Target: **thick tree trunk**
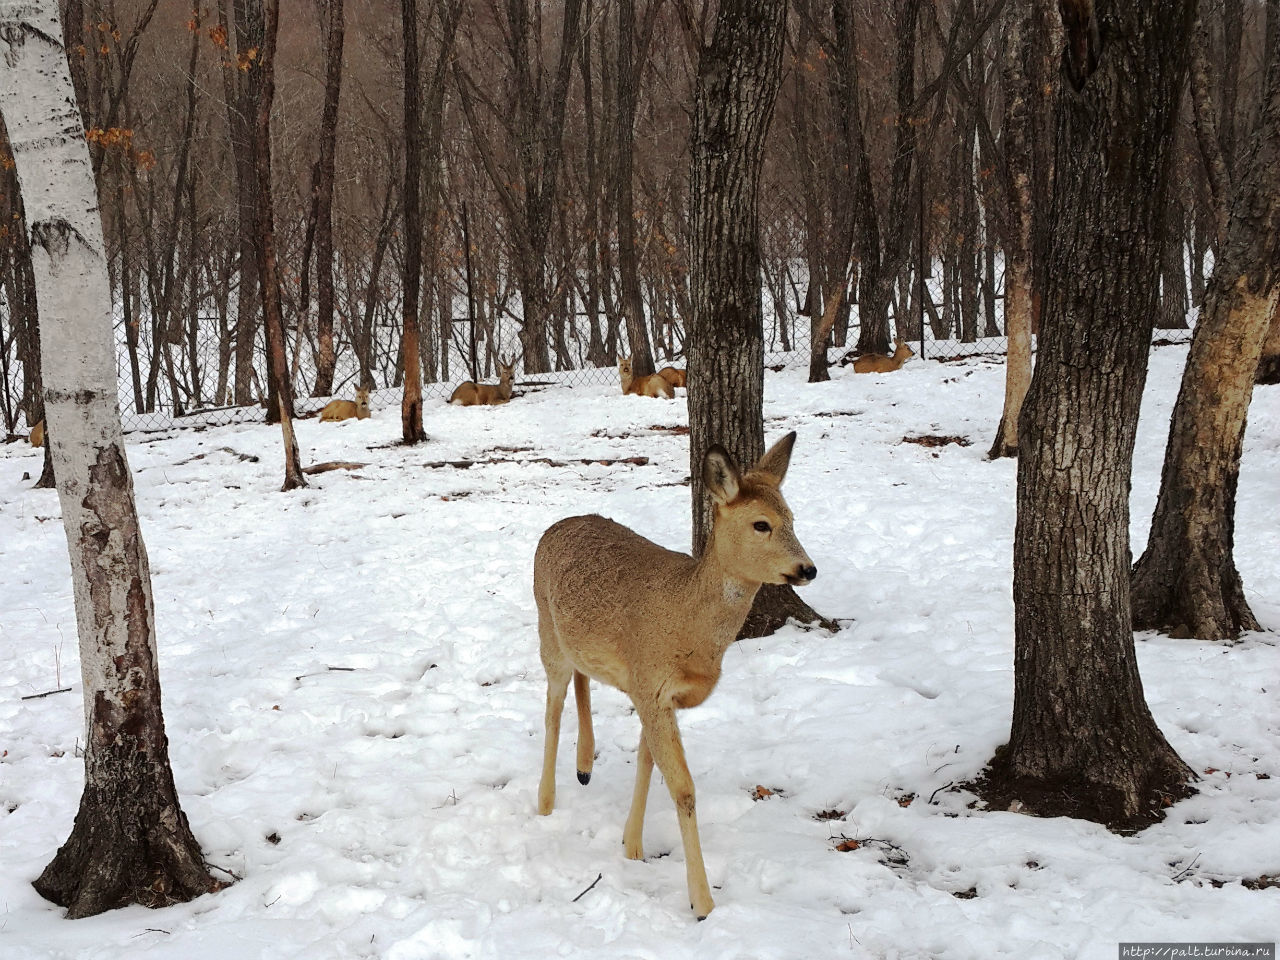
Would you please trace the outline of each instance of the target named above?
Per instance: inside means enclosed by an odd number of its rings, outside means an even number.
[[[697,84],[692,139],[691,206],[693,310],[689,325],[688,380],[694,553],[699,555],[706,545],[713,509],[703,483],[701,464],[710,445],[719,443],[741,464],[755,463],[764,452],[763,415],[763,320],[761,300],[758,213],[758,190],[764,143],[778,90],[786,0],[724,0],[720,6],[714,36],[702,53]],[[765,588],[757,595],[751,619],[752,635],[763,635],[784,624],[789,616],[810,623],[820,618],[787,587]]]
[[[318,162],[316,228],[317,326],[318,349],[316,381],[311,396],[323,397],[332,395],[336,359],[334,341],[334,255],[332,223],[338,115],[341,89],[344,36],[344,19],[343,0],[327,0],[326,57],[326,80],[320,132],[320,154]]]
[[[6,118],[29,217],[35,279],[41,311],[48,446],[57,465],[60,504],[70,552],[84,688],[86,785],[71,835],[34,885],[41,895],[68,908],[68,917],[83,917],[135,902],[154,906],[192,898],[215,888],[178,801],[168,759],[156,663],[153,608],[146,552],[140,534],[119,419],[110,291],[95,184],[60,36],[56,1],[0,4],[0,29],[7,41],[6,55],[0,62],[0,112]]]
[[[1193,774],[1166,741],[1145,704],[1134,650],[1129,591],[1129,492],[1133,446],[1156,310],[1170,143],[1185,74],[1194,0],[1064,1],[1061,6],[1067,33],[1059,100],[1052,240],[1039,357],[1021,417],[1014,564],[1015,634],[1015,699],[1010,741],[993,759],[986,786],[990,798],[1005,804],[1012,795],[1040,814],[1079,816],[1115,826],[1137,826],[1160,818],[1167,803],[1188,793]]]
[[[1260,124],[1239,166],[1225,244],[1220,249],[1191,346],[1171,424],[1159,496],[1147,548],[1133,570],[1132,590],[1134,626],[1209,640],[1226,640],[1259,627],[1247,601],[1233,557],[1235,499],[1247,412],[1260,357],[1280,291],[1280,0],[1268,0],[1266,81]]]
[[[1193,31],[1191,60],[1189,70],[1193,123],[1209,184],[1215,223],[1215,248],[1225,241],[1232,193],[1231,177],[1220,145],[1217,116],[1210,76],[1211,68],[1209,63],[1211,42],[1207,28],[1201,18],[1197,17]]]
[[[258,273],[261,281],[268,352],[268,374],[275,403],[275,414],[281,426],[285,459],[285,477],[282,490],[286,491],[307,486],[292,423],[294,417],[293,390],[287,363],[277,261],[271,171],[270,115],[274,98],[274,65],[279,16],[279,0],[266,0],[263,44],[249,73],[258,72],[257,114],[255,118],[254,158],[258,205],[255,221]],[[273,419],[269,408],[268,421]]]

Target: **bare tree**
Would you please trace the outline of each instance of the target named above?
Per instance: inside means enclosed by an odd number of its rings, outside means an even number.
[[[422,153],[417,0],[401,0],[404,70],[403,111],[405,158],[402,194],[404,209],[403,225],[405,249],[402,278],[402,320],[401,363],[405,374],[401,409],[402,439],[406,445],[426,441],[422,413],[422,386],[418,315],[421,283],[423,230],[420,199],[422,171]]]
[[[786,0],[724,0],[719,7],[714,33],[702,52],[695,98],[691,180],[693,312],[689,331],[688,372],[694,556],[703,553],[714,509],[700,468],[707,450],[718,442],[740,463],[755,463],[764,452],[763,411],[763,326],[758,214],[758,189],[765,137],[772,117],[780,79]],[[743,632],[757,637],[773,631],[791,616],[809,623],[820,619],[789,587],[767,585],[760,589]]]
[[[1247,602],[1233,555],[1235,498],[1247,413],[1263,346],[1280,293],[1280,0],[1267,0],[1265,94],[1258,125],[1239,163],[1225,241],[1220,249],[1194,335],[1170,429],[1161,485],[1147,548],[1132,572],[1134,626],[1221,641],[1260,627]]]
[[[332,392],[335,367],[334,324],[335,299],[334,290],[333,205],[338,118],[343,70],[344,24],[344,0],[327,0],[327,14],[324,25],[326,70],[323,108],[320,129],[320,151],[316,169],[315,188],[315,208],[318,359],[313,397],[329,396]]]
[[[1018,463],[1018,511],[1014,552],[1015,645],[1014,708],[1009,743],[998,751],[989,770],[988,795],[1005,804],[1012,795],[1036,811],[1079,816],[1111,824],[1142,824],[1161,817],[1170,800],[1188,793],[1193,774],[1164,738],[1145,703],[1134,650],[1129,589],[1129,497],[1132,454],[1155,315],[1172,131],[1185,78],[1195,0],[1064,0],[1060,5],[1067,39],[1058,94],[1054,200],[1048,282],[1037,364],[1022,413]]]
[[[68,917],[83,917],[131,903],[156,905],[190,899],[216,888],[178,801],[169,761],[160,697],[149,568],[139,528],[119,418],[109,282],[94,179],[61,38],[56,1],[0,5],[0,31],[6,39],[6,56],[0,59],[0,111],[6,119],[26,205],[38,301],[45,318],[41,328],[48,439],[56,465],[60,504],[69,548],[80,642],[86,725],[84,791],[71,835],[34,885],[41,895],[68,908]]]
[[[272,187],[271,132],[270,120],[275,88],[274,71],[279,19],[279,0],[267,0],[263,15],[262,45],[249,72],[256,80],[253,156],[256,179],[255,248],[262,295],[268,351],[268,376],[274,403],[268,407],[268,423],[275,414],[281,424],[285,458],[285,479],[282,489],[286,491],[307,486],[293,429],[293,390],[286,358],[279,274],[276,249],[276,233]]]

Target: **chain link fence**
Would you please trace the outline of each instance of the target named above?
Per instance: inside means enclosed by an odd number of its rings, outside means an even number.
[[[264,333],[259,329],[247,372],[249,403],[235,402],[236,363],[233,324],[227,309],[200,313],[166,329],[144,321],[128,326],[118,303],[115,322],[122,420],[126,431],[153,431],[260,421],[265,416],[266,370]],[[974,355],[1000,355],[1006,351],[1001,293],[983,288],[966,312],[939,278],[928,278],[923,326],[918,302],[907,289],[891,310],[893,327],[922,358],[947,360]],[[388,312],[374,319],[365,358],[358,358],[349,325],[340,321],[334,333],[335,365],[332,396],[348,397],[368,378],[375,392],[401,389],[399,358],[401,331]],[[515,385],[551,382],[567,386],[618,386],[618,370],[612,361],[598,366],[588,360],[591,350],[588,318],[578,314],[554,334],[553,373],[527,373],[518,358]],[[424,397],[447,398],[459,383],[472,378],[470,326],[462,321],[423,331]],[[809,368],[812,320],[789,304],[765,299],[765,362],[767,369]],[[16,335],[4,302],[0,296],[0,375],[3,379],[0,409],[9,435],[30,430],[24,408],[29,389]],[[298,416],[314,415],[331,397],[310,397],[316,378],[318,350],[313,334],[288,329],[288,354]],[[496,380],[495,359],[520,355],[519,326],[511,314],[495,314],[492,322],[477,327],[475,354],[480,380]],[[656,366],[684,366],[684,329],[679,320],[655,322],[650,329]],[[834,330],[828,360],[833,364],[850,361],[858,336],[857,305],[853,305],[847,326]],[[627,353],[625,326],[616,325],[609,339],[617,353]]]

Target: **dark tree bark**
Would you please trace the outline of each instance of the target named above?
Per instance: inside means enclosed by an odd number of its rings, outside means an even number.
[[[764,144],[780,80],[782,43],[786,11],[786,0],[726,0],[720,4],[714,35],[702,52],[695,96],[690,197],[692,229],[691,274],[693,309],[689,327],[688,371],[694,555],[699,555],[705,547],[713,509],[702,478],[701,465],[707,449],[718,442],[741,464],[755,463],[764,452],[763,411],[763,315],[761,306],[758,191]],[[788,588],[764,586],[758,594],[742,636],[761,636],[784,624],[789,616],[808,622],[821,619]]]
[[[1213,100],[1209,61],[1211,43],[1207,29],[1201,18],[1197,17],[1193,30],[1189,82],[1192,101],[1193,124],[1208,179],[1215,221],[1215,248],[1225,241],[1232,193],[1231,179],[1221,147],[1218,131],[1217,111]]]
[[[1014,546],[1015,696],[1010,742],[993,759],[986,784],[987,797],[1003,803],[1016,796],[1035,812],[1079,816],[1118,827],[1142,825],[1162,817],[1164,805],[1189,792],[1193,774],[1166,741],[1145,703],[1134,650],[1129,591],[1129,490],[1133,447],[1156,311],[1170,145],[1186,68],[1195,0],[1064,0],[1060,5],[1066,30],[1058,105],[1052,240],[1039,357],[1022,413],[1018,471],[1018,514]]]
[[[1273,310],[1268,334],[1263,346],[1261,358],[1259,362],[1255,382],[1259,384],[1273,384],[1280,383],[1280,306]]]
[[[405,166],[403,188],[403,210],[404,257],[402,279],[402,324],[401,359],[404,375],[401,411],[402,439],[405,444],[413,444],[427,440],[423,425],[418,313],[421,278],[423,229],[420,204],[420,190],[422,174],[422,151],[417,0],[401,0],[404,71],[403,110],[405,149]]]
[[[1161,253],[1161,309],[1156,326],[1161,329],[1186,329],[1188,325],[1186,316],[1188,309],[1183,231],[1184,220],[1180,203],[1172,200],[1169,205],[1165,239]]]
[[[316,225],[317,337],[318,341],[317,372],[312,396],[320,397],[332,395],[335,366],[334,327],[334,251],[332,223],[338,117],[341,91],[344,36],[344,15],[343,0],[327,0],[327,23],[325,39],[326,77],[320,131],[320,153],[317,166],[316,189]]]
[[[258,199],[256,193],[258,181],[254,165],[254,130],[261,91],[257,70],[248,70],[251,50],[255,58],[263,43],[264,20],[261,0],[229,0],[233,8],[228,12],[228,0],[218,0],[221,35],[226,38],[223,50],[223,80],[231,149],[234,161],[238,223],[238,280],[234,359],[234,403],[243,406],[252,403],[254,344],[260,314],[258,263],[255,234]]]
[[[292,425],[294,416],[293,393],[286,356],[277,259],[271,175],[270,115],[274,98],[274,62],[279,19],[279,0],[267,0],[265,8],[263,42],[250,73],[258,73],[257,113],[255,117],[254,167],[257,180],[255,191],[258,202],[255,225],[258,272],[261,281],[268,352],[268,374],[275,403],[274,414],[281,425],[285,458],[284,491],[307,486]],[[269,406],[268,421],[272,419],[272,411]]]
[[[635,0],[619,0],[616,12],[618,20],[616,86],[616,117],[614,195],[618,236],[618,259],[621,303],[626,322],[633,373],[637,378],[654,373],[653,355],[647,328],[639,275],[639,258],[636,243],[634,191],[634,128],[640,84],[655,18],[664,0],[650,0],[637,36]]]
[[[1280,292],[1280,0],[1267,0],[1266,71],[1263,105],[1258,126],[1239,165],[1225,244],[1220,248],[1190,350],[1172,420],[1159,495],[1147,548],[1133,570],[1132,588],[1134,626],[1209,640],[1226,640],[1259,626],[1248,604],[1233,557],[1235,500],[1247,413],[1259,360]]]

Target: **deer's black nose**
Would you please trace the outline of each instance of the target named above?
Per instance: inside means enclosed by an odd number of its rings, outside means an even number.
[[[801,566],[798,571],[798,576],[805,581],[811,581],[815,579],[817,575],[817,568],[813,565],[806,566]]]

